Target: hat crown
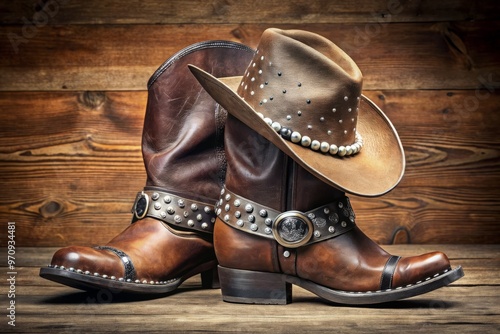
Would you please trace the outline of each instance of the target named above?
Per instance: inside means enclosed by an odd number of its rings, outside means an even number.
[[[306,136],[315,141],[346,146],[354,144],[356,139],[356,130],[362,87],[362,73],[351,58],[332,42],[321,36],[306,31],[292,30],[285,31],[272,28],[263,33],[255,55],[246,70],[239,86],[237,93],[269,122],[277,123],[281,127],[300,133],[302,137]]]

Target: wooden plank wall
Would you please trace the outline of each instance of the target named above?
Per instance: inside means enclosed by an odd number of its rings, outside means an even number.
[[[127,226],[135,193],[143,187],[145,178],[140,149],[141,132],[147,94],[146,82],[155,69],[173,53],[195,42],[212,39],[234,40],[255,47],[263,30],[269,27],[305,29],[324,35],[349,53],[364,73],[366,94],[382,107],[398,129],[406,151],[407,165],[406,174],[400,185],[388,195],[374,199],[352,198],[361,228],[379,243],[498,243],[500,239],[500,185],[498,128],[500,124],[500,3],[496,0],[471,1],[467,0],[420,1],[400,0],[318,1],[313,0],[267,1],[234,0],[140,1],[96,0],[83,1],[63,0],[0,0],[0,229],[0,245],[6,245],[7,221],[16,221],[17,245],[22,246],[63,246],[71,244],[99,244],[107,241]]]

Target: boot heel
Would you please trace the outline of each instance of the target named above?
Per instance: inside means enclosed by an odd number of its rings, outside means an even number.
[[[201,277],[202,287],[206,289],[219,289],[220,287],[219,277],[217,268],[212,268],[214,269],[211,269],[201,273]]]
[[[226,268],[219,266],[219,275],[222,295],[224,301],[230,302],[252,304],[287,304],[291,302],[292,296],[292,285],[284,280],[284,275],[280,274],[252,271]]]

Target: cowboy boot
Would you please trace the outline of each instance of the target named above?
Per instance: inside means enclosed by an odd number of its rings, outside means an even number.
[[[142,150],[147,176],[146,186],[137,196],[132,210],[133,216],[131,224],[121,233],[104,246],[96,247],[72,246],[60,249],[55,253],[49,266],[40,270],[40,276],[53,281],[84,290],[109,289],[113,292],[123,292],[148,294],[165,293],[175,290],[183,281],[192,276],[201,273],[203,287],[216,286],[216,259],[214,254],[212,233],[215,220],[214,207],[225,174],[225,164],[222,138],[225,114],[216,113],[216,104],[189,72],[187,64],[194,63],[217,75],[241,75],[254,52],[241,44],[223,41],[207,41],[189,46],[168,59],[153,75],[148,83],[148,99],[142,139]]]
[[[285,304],[291,302],[293,283],[331,302],[347,304],[373,304],[411,297],[445,286],[463,276],[462,268],[452,269],[445,254],[438,252],[409,257],[394,256],[385,251],[358,228],[346,191],[363,196],[377,196],[392,189],[400,180],[404,166],[404,154],[397,134],[387,118],[374,104],[361,94],[361,75],[352,60],[328,40],[307,32],[270,29],[264,33],[253,60],[242,78],[218,79],[194,67],[192,71],[205,88],[229,113],[225,129],[225,148],[227,160],[226,182],[216,206],[217,219],[214,232],[214,245],[219,264],[219,275],[223,299],[230,302],[269,304]]]

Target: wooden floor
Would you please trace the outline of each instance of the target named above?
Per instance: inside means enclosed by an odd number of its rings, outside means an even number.
[[[500,245],[397,245],[383,247],[395,254],[408,255],[434,250],[444,250],[452,261],[453,266],[462,265],[466,274],[463,278],[449,286],[420,297],[375,306],[353,307],[334,305],[325,302],[303,289],[294,287],[292,304],[284,306],[243,305],[226,303],[221,300],[220,290],[203,290],[199,288],[200,282],[199,277],[194,277],[184,283],[176,293],[158,298],[132,298],[124,296],[113,296],[103,291],[96,294],[89,294],[42,279],[38,275],[39,267],[47,264],[56,248],[21,248],[16,250],[15,299],[7,297],[10,286],[6,284],[8,270],[5,260],[1,263],[0,332],[31,333],[63,333],[136,332],[154,333],[187,332],[191,333],[222,332],[232,333],[236,332],[307,333],[321,332],[336,333],[393,333],[500,333],[500,271]],[[15,300],[15,328],[8,325],[8,307],[10,300]]]

